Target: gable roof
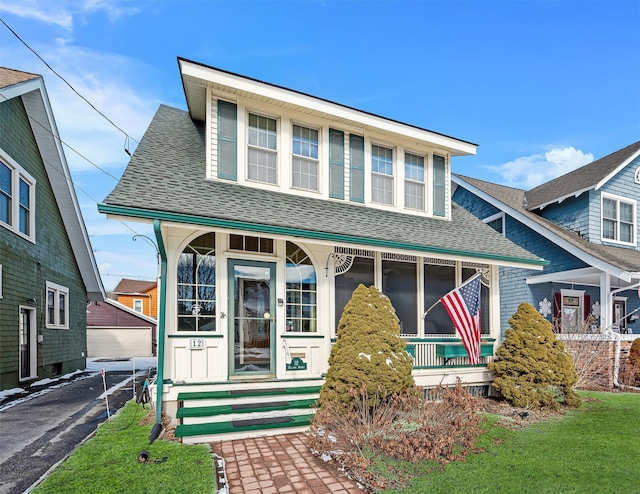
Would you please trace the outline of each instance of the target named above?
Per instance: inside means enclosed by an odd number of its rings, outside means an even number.
[[[72,180],[44,83],[42,76],[0,67],[0,101],[8,100],[17,97],[21,98],[26,112],[50,183],[79,269],[86,289],[88,300],[104,300],[105,293],[74,189]]]
[[[538,186],[526,192],[526,206],[528,210],[540,209],[552,203],[561,201],[572,196],[576,196],[590,189],[598,189],[630,162],[640,155],[640,141],[639,141],[611,154]]]
[[[133,317],[152,325],[156,327],[158,323],[156,319],[139,312],[135,311],[129,307],[115,300],[108,298],[104,299],[105,304],[92,304],[87,307],[87,326],[90,327],[104,326],[108,323],[110,325],[118,326],[122,325],[122,321],[118,317],[118,313],[126,314],[126,318],[124,324],[127,325],[127,320],[130,321],[130,317]]]
[[[478,196],[568,251],[580,258],[585,262],[617,277],[627,282],[634,278],[640,278],[640,251],[619,247],[591,243],[577,234],[527,209],[523,205],[526,192],[524,190],[496,184],[456,174],[451,176],[454,182]]]
[[[457,205],[452,204],[452,221],[371,208],[347,202],[295,195],[205,179],[205,125],[190,118],[187,112],[161,105],[146,131],[118,184],[98,208],[109,215],[163,220],[251,232],[290,236],[346,245],[408,250],[420,254],[470,258],[493,264],[525,265],[536,270],[546,262],[506,239]]]
[[[157,283],[154,281],[148,281],[138,280],[123,278],[114,289],[114,293],[121,294],[139,294],[144,293],[156,287]]]

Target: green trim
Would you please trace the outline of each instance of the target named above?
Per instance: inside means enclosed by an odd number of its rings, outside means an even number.
[[[156,424],[162,424],[162,405],[164,377],[164,352],[166,309],[167,277],[167,256],[161,230],[160,219],[154,219],[153,226],[158,248],[161,266],[160,267],[160,287],[159,300],[164,301],[160,304],[158,318],[158,335],[157,370],[156,383],[161,383],[156,392],[157,396],[156,405]]]
[[[267,402],[258,406],[250,406],[254,404],[223,405],[180,408],[177,411],[176,418],[199,417],[207,417],[230,414],[254,413],[261,412],[279,411],[293,409],[308,409],[313,407],[317,401],[316,399],[308,399],[304,400],[297,400],[277,402],[282,404],[275,404]]]
[[[259,423],[257,418],[254,424],[240,425],[233,426],[233,422],[225,422],[202,424],[177,425],[175,432],[175,437],[183,437],[203,435],[210,435],[245,431],[271,429],[275,430],[284,428],[305,426],[310,424],[315,414],[306,414],[308,415],[291,416],[289,422]]]
[[[283,338],[290,338],[294,339],[299,338],[297,339],[303,338],[320,339],[324,339],[325,337],[324,335],[320,335],[311,333],[300,333],[298,334],[281,334],[280,337]]]
[[[257,389],[235,390],[212,391],[192,392],[184,392],[178,393],[177,401],[195,400],[224,399],[246,397],[279,396],[301,394],[312,394],[319,393],[321,386],[300,386],[302,387],[280,388],[267,388]]]
[[[197,334],[188,334],[190,335],[172,334],[166,336],[169,338],[224,338],[224,335],[220,334],[206,334],[201,333]]]
[[[436,356],[444,359],[454,358],[469,357],[466,348],[461,344],[436,344]],[[493,343],[481,344],[481,356],[484,357],[493,355]]]
[[[247,381],[228,380],[224,381],[204,382],[182,382],[174,384],[175,387],[202,386],[204,385],[209,386],[217,386],[233,384],[247,384]],[[303,377],[299,378],[291,377],[290,378],[278,379],[265,380],[261,380],[260,383],[268,382],[281,383],[295,383],[311,381],[324,381],[324,377]],[[167,383],[166,379],[164,383]]]
[[[451,337],[453,338],[403,338],[406,342],[417,343],[460,343],[462,342],[461,338]],[[494,338],[485,338],[481,338],[482,342],[494,342],[497,340]]]
[[[546,266],[550,262],[542,259],[525,259],[501,255],[487,255],[481,252],[475,252],[446,248],[430,247],[388,240],[365,238],[348,235],[305,230],[298,228],[258,224],[234,220],[228,220],[183,214],[103,204],[98,204],[98,211],[105,214],[175,222],[187,224],[240,230],[261,233],[280,235],[341,243],[349,243],[382,248],[408,250],[433,254],[443,254],[468,257],[489,260],[511,262],[537,266]]]
[[[446,365],[424,366],[414,366],[412,370],[435,370],[439,369],[442,370],[452,369],[471,368],[486,368],[487,364],[458,364],[454,365]]]

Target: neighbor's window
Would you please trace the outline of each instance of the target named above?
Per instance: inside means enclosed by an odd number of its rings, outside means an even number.
[[[12,160],[0,161],[0,224],[14,231],[30,238],[34,237],[34,222],[35,180]]]
[[[393,191],[394,182],[393,177],[394,173],[393,168],[393,151],[392,149],[376,145],[372,145],[372,202],[384,204],[393,204],[394,200]]]
[[[505,217],[503,212],[501,212],[481,220],[490,227],[500,233],[504,236],[506,236],[504,222],[505,224]]]
[[[143,300],[141,299],[134,299],[133,302],[133,307],[134,311],[141,313],[143,312]]]
[[[68,288],[51,282],[46,282],[46,291],[47,295],[46,300],[46,327],[50,329],[68,329],[69,327],[68,313],[69,305],[69,292]]]
[[[615,241],[623,243],[635,244],[635,202],[612,196],[607,196],[603,195],[602,202],[602,235],[603,239]]]
[[[424,192],[425,188],[424,184],[425,180],[424,157],[409,153],[405,153],[405,186],[404,190],[405,206],[407,208],[419,210],[424,210]]]
[[[248,140],[248,179],[273,184],[277,184],[277,122],[274,118],[249,113]]]
[[[216,272],[215,233],[207,233],[191,241],[181,254],[178,261],[177,278],[178,331],[216,331]]]
[[[584,319],[584,291],[561,289],[561,331],[565,333],[577,333],[582,331]]]
[[[317,332],[316,319],[316,310],[317,306],[316,295],[316,274],[315,269],[307,253],[295,243],[287,242],[286,281],[287,318],[286,323],[286,331],[293,332]]]
[[[314,191],[318,191],[318,138],[319,134],[317,130],[297,125],[293,125],[292,151],[292,187]]]

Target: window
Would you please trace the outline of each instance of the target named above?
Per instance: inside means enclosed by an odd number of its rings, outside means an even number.
[[[316,274],[314,266],[305,251],[294,243],[287,241],[286,284],[287,315],[286,324],[286,331],[293,332],[317,332],[316,319]]]
[[[11,163],[11,159],[4,162],[0,160],[0,224],[16,232],[28,237],[32,238],[34,233],[33,229],[34,221],[34,203],[35,199],[34,194],[35,180],[31,177],[16,164]]]
[[[635,202],[612,196],[605,196],[603,193],[602,204],[602,238],[608,240],[630,244],[635,244]]]
[[[273,184],[277,184],[277,124],[276,120],[271,118],[254,114],[249,114],[248,159],[248,179]]]
[[[390,300],[394,308],[399,319],[401,335],[417,335],[417,274],[415,262],[403,262],[392,260],[382,260],[382,291]]]
[[[274,252],[274,244],[273,239],[267,238],[231,234],[229,237],[229,249],[235,250],[273,254]]]
[[[437,216],[446,216],[446,160],[443,156],[433,155],[433,214]]]
[[[292,152],[292,183],[293,187],[303,189],[314,191],[318,191],[318,131],[314,129],[309,128],[298,125],[293,125]]]
[[[455,277],[456,271],[455,266],[445,266],[426,264],[424,266],[424,309],[429,311],[424,318],[425,328],[425,335],[447,335],[456,334],[450,317],[442,304],[438,303],[439,299],[455,288]]]
[[[425,180],[424,167],[424,157],[405,152],[405,187],[404,191],[405,201],[405,207],[418,210],[424,210],[424,184]]]
[[[353,256],[341,256],[348,259],[347,268],[336,274],[335,281],[335,327],[338,328],[339,322],[344,308],[351,298],[355,289],[361,284],[367,287],[374,285],[375,282],[374,277],[374,259],[365,257]]]
[[[504,214],[505,213],[501,212],[494,215],[488,217],[482,220],[486,224],[493,229],[500,233],[504,236],[506,236],[505,229],[505,223]]]
[[[133,302],[133,310],[139,313],[142,313],[143,311],[143,300],[141,299],[134,299]]]
[[[372,144],[372,202],[384,204],[393,204],[393,151],[392,149]]]
[[[178,331],[204,331],[211,332],[216,330],[216,268],[215,245],[215,233],[207,233],[191,241],[181,254],[178,261],[177,276]]]
[[[46,327],[50,329],[68,329],[69,327],[68,315],[69,303],[69,293],[68,288],[62,286],[48,281],[46,285],[47,294],[46,303],[47,303],[46,312]]]

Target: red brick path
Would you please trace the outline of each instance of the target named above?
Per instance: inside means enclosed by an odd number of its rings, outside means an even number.
[[[212,450],[224,458],[229,494],[278,494],[282,493],[301,494],[362,494],[363,492],[353,480],[337,470],[334,464],[326,462],[315,456],[310,452],[306,444],[306,438],[303,432],[276,436],[271,436],[211,443]]]

